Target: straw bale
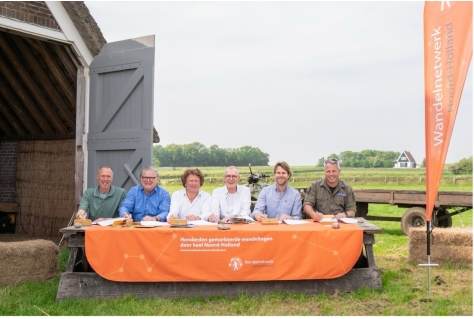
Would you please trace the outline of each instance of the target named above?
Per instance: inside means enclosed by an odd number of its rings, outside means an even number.
[[[45,237],[59,236],[59,229],[66,226],[75,207],[75,198],[74,194],[75,188],[75,140],[48,141],[25,141],[19,142],[17,164],[16,201],[20,203],[21,211],[19,215],[20,225],[17,224],[16,231],[22,232],[32,236]]]
[[[472,228],[471,227],[467,228],[433,228],[432,235],[430,240],[432,244],[437,244],[445,246],[453,245],[462,246],[468,246],[472,247]],[[426,230],[422,228],[410,228],[409,241],[411,244],[418,245],[418,244],[426,246]]]
[[[472,228],[434,228],[430,240],[430,257],[432,262],[435,263],[443,264],[449,261],[454,264],[472,264],[473,251],[472,248]],[[413,261],[419,263],[427,262],[426,230],[419,228],[411,228],[409,232],[408,252],[409,252],[408,260],[409,262]]]
[[[36,281],[44,281],[52,279],[59,274],[59,248],[52,241],[39,239],[33,240],[17,242],[0,242],[0,269],[3,269],[0,273],[0,286],[4,286],[13,285],[21,282]]]

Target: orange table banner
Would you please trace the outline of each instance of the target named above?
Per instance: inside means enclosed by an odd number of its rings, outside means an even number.
[[[312,223],[297,225],[264,225],[256,224],[230,224],[231,230],[218,230],[216,226],[197,226],[193,228],[172,228],[168,226],[153,228],[119,228],[95,226],[85,230],[85,250],[88,261],[95,271],[104,278],[112,281],[131,282],[253,281],[278,280],[327,279],[341,277],[353,268],[361,253],[363,237],[363,230],[356,225],[340,223],[340,228],[336,229],[317,223]]]

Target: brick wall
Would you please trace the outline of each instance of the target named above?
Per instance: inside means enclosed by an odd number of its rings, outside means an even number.
[[[14,20],[21,21],[31,24],[56,30],[61,30],[47,6],[45,2],[41,1],[0,1],[0,16],[10,19]]]
[[[16,170],[17,162],[17,142],[13,141],[4,141],[0,143],[0,201],[10,202],[15,201]]]

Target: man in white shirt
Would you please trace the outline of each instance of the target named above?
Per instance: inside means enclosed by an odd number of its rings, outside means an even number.
[[[251,197],[249,188],[238,184],[240,177],[238,170],[235,166],[230,166],[224,170],[224,178],[225,186],[215,189],[212,194],[211,210],[212,214],[208,217],[210,222],[216,222],[218,221],[227,222],[237,215],[244,215],[249,216],[250,214]]]
[[[208,220],[210,214],[211,196],[210,194],[200,189],[204,182],[204,174],[197,168],[193,168],[191,169],[186,169],[181,176],[181,180],[184,188],[178,191],[174,192],[171,198],[170,211],[167,217],[168,222],[172,219],[186,219],[190,221],[197,220]]]

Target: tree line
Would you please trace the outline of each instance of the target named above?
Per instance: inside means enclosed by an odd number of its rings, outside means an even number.
[[[153,146],[153,166],[172,167],[212,166],[228,166],[232,165],[239,166],[247,166],[249,163],[256,166],[264,166],[269,164],[269,154],[262,151],[258,147],[246,146],[238,148],[220,148],[216,145],[212,145],[208,148],[204,145],[194,141],[193,143],[181,145],[175,144],[171,144],[164,147],[160,145]]]
[[[345,167],[362,168],[390,168],[394,167],[394,161],[400,156],[401,152],[388,151],[384,151],[366,149],[359,152],[344,151],[339,154],[331,154],[327,157],[323,157],[318,160],[317,167],[324,167],[324,161],[326,158],[333,158],[337,159],[341,161],[341,166]]]

